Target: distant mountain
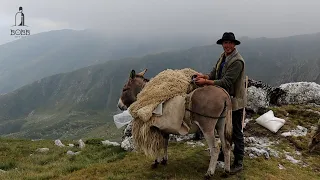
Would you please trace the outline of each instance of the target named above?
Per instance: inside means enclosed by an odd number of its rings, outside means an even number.
[[[242,54],[246,59],[248,75],[252,76],[253,78],[262,80],[273,85],[279,85],[286,82],[307,81],[312,81],[320,83],[320,33],[315,34],[302,35],[280,38],[266,38],[250,39],[244,40],[242,45],[238,48],[242,50]]]
[[[7,94],[0,96],[0,135],[19,136],[36,138],[45,137],[55,138],[60,137],[76,137],[99,132],[110,132],[105,125],[114,130],[115,126],[111,122],[113,113],[118,112],[116,105],[122,88],[127,79],[132,68],[138,71],[148,68],[146,75],[147,78],[151,78],[160,72],[166,69],[179,69],[189,67],[201,72],[208,73],[215,64],[219,56],[222,51],[221,46],[215,45],[196,47],[178,51],[144,56],[141,58],[128,58],[111,61],[101,64],[89,66],[72,72],[50,76],[34,82]],[[246,73],[250,78],[263,81],[272,85],[277,85],[295,80],[320,82],[319,76],[320,38],[319,34],[307,35],[273,39],[262,38],[256,39],[241,39],[242,43],[238,48],[245,59],[246,63]]]
[[[60,73],[70,72],[83,67],[108,61],[128,57],[137,57],[149,54],[177,50],[184,48],[201,45],[208,41],[206,37],[197,36],[193,37],[161,37],[147,38],[129,37],[123,36],[113,37],[91,30],[76,31],[74,30],[58,30],[32,35],[0,46],[0,94],[9,92],[22,86],[31,83],[44,77]]]

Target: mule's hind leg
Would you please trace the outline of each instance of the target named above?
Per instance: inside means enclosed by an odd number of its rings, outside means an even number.
[[[219,149],[218,143],[216,142],[214,133],[214,129],[216,121],[213,121],[209,119],[206,119],[202,117],[200,123],[196,122],[195,122],[199,127],[201,129],[206,140],[209,148],[210,150],[210,161],[208,169],[206,174],[205,175],[206,178],[209,178],[214,175],[214,174],[216,167],[218,157]],[[201,122],[205,122],[206,123],[201,123]],[[207,122],[209,121],[210,123]]]
[[[216,127],[218,132],[221,143],[222,149],[224,156],[224,162],[225,164],[224,169],[226,173],[229,173],[230,171],[230,157],[231,147],[229,141],[226,140],[225,135],[225,118],[220,118],[217,123]]]

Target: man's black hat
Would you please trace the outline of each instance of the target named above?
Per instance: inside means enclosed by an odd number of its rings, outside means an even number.
[[[222,38],[217,41],[217,44],[221,44],[220,45],[224,42],[222,41],[232,41],[236,44],[234,45],[239,45],[240,43],[240,41],[236,40],[235,35],[231,32],[225,32],[222,37]]]

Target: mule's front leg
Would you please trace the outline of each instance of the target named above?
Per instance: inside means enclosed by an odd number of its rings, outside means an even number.
[[[156,160],[152,163],[151,168],[153,169],[157,168],[161,160],[161,157],[156,158],[158,159],[154,159]]]
[[[164,145],[164,156],[161,162],[162,165],[166,165],[168,160],[168,148],[169,138],[169,134],[165,134],[167,135],[164,135],[165,140]]]
[[[164,137],[165,141],[164,142],[164,156],[162,157],[160,156],[156,158],[154,162],[151,166],[153,169],[158,167],[159,163],[163,164],[161,165],[166,165],[168,160],[168,146],[169,138],[169,134],[165,134]]]

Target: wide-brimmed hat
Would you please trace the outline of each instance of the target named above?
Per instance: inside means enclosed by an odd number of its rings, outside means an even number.
[[[224,42],[222,41],[232,41],[236,44],[234,45],[239,45],[240,43],[240,41],[236,40],[235,35],[231,32],[225,32],[222,37],[222,38],[217,41],[217,44],[221,44],[220,45]]]

